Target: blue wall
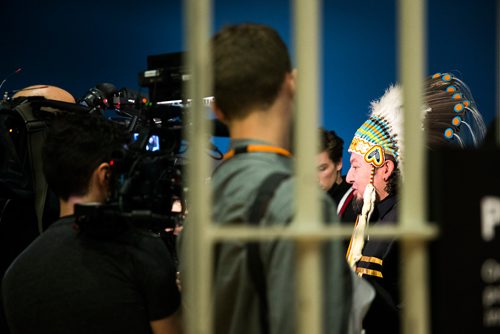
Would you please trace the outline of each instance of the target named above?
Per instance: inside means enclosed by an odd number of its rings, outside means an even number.
[[[0,13],[1,42],[0,57],[0,80],[20,66],[22,72],[10,78],[0,93],[39,83],[51,84],[66,88],[78,98],[98,82],[112,82],[118,87],[138,89],[137,74],[146,68],[146,55],[184,50],[181,0],[112,1],[63,1],[5,0]],[[380,96],[388,85],[397,79],[397,63],[396,0],[356,1],[324,0],[322,13],[323,39],[323,87],[322,122],[325,127],[336,130],[348,145],[356,129],[366,118],[370,102]],[[493,119],[495,104],[495,23],[496,0],[441,0],[428,2],[428,73],[456,70],[469,85],[487,122]],[[271,25],[278,30],[291,48],[293,49],[290,0],[264,0],[238,1],[216,0],[214,8],[214,30],[226,24],[242,22],[257,22]],[[348,155],[344,154],[344,161],[348,162]]]

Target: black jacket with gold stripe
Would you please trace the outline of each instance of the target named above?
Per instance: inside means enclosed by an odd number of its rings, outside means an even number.
[[[388,240],[374,239],[373,237],[366,241],[362,253],[362,257],[356,265],[356,272],[372,284],[376,291],[376,296],[364,321],[364,326],[366,334],[379,333],[400,333],[400,309],[399,286],[399,250],[395,239]],[[397,223],[398,219],[398,202],[396,196],[392,195],[377,203],[370,220],[370,226],[376,226],[391,225]]]

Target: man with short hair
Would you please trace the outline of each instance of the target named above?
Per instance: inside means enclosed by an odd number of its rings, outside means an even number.
[[[87,233],[75,218],[75,204],[104,204],[110,193],[112,174],[110,162],[117,152],[121,152],[130,139],[123,128],[98,116],[74,113],[59,116],[52,122],[43,150],[44,173],[50,188],[56,193],[60,201],[60,218],[38,237],[11,265],[4,276],[2,287],[2,295],[7,320],[12,333],[121,333],[180,333],[177,311],[180,306],[180,294],[176,285],[176,270],[172,256],[165,244],[157,235],[133,228],[118,228],[111,236]],[[105,224],[101,218],[96,224]]]
[[[223,28],[212,38],[214,69],[214,109],[218,118],[228,126],[231,139],[230,150],[225,156],[225,160],[214,173],[212,180],[214,198],[213,221],[222,225],[251,223],[263,226],[284,226],[292,221],[294,212],[291,144],[292,110],[295,92],[295,74],[292,68],[287,48],[276,31],[269,27],[256,24],[242,24]],[[215,283],[215,332],[219,334],[272,333],[295,333],[297,328],[295,262],[295,249],[293,241],[280,239],[257,244],[257,251],[244,242],[225,242],[216,249]],[[340,241],[325,243],[323,250],[323,286],[310,288],[324,291],[323,303],[324,333],[350,333],[358,330],[359,321],[353,320],[352,307],[359,307],[358,301],[353,301],[353,290],[359,291],[359,284],[366,289],[369,303],[371,290],[362,280],[354,280],[343,256]],[[325,222],[336,222],[335,205],[327,195],[322,193],[321,202],[326,207]],[[267,196],[268,200],[259,203],[259,199]],[[277,175],[283,178],[272,179]]]

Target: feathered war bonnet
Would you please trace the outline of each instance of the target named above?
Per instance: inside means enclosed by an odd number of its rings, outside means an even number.
[[[486,132],[486,127],[483,119],[479,111],[469,88],[464,82],[455,76],[449,73],[436,73],[427,79],[425,83],[425,94],[424,99],[427,106],[424,119],[424,130],[426,131],[427,145],[430,149],[442,146],[453,146],[461,148],[469,148],[477,147],[483,142]]]
[[[364,243],[365,231],[374,208],[376,193],[373,183],[375,168],[382,166],[388,154],[393,157],[400,175],[403,176],[404,151],[403,134],[403,99],[401,86],[395,85],[388,88],[383,96],[378,100],[371,103],[371,112],[369,117],[356,132],[348,150],[349,152],[361,155],[367,163],[372,164],[372,172],[370,182],[367,186],[363,195],[363,207],[355,228],[348,253],[348,261],[352,266],[359,260]],[[437,73],[425,79],[424,96],[425,104],[422,108],[422,128],[425,132],[428,148],[432,149],[440,146],[477,147],[484,139],[486,132],[486,126],[467,85],[462,81],[450,73]]]
[[[478,109],[468,86],[460,79],[449,73],[437,73],[425,79],[424,100],[425,104],[422,108],[423,120],[422,128],[426,133],[428,148],[432,149],[442,145],[463,147],[476,147],[480,145],[486,133],[486,127],[483,119]],[[404,146],[402,133],[403,123],[403,105],[402,88],[398,84],[388,88],[383,96],[379,100],[371,102],[371,112],[369,117],[356,132],[349,148],[349,152],[362,155],[367,163],[371,163],[375,167],[379,167],[384,164],[386,154],[392,155],[400,172],[402,172]]]

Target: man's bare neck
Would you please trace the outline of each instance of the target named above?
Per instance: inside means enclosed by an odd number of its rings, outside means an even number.
[[[290,116],[291,111],[282,109],[289,107],[278,103],[268,110],[255,110],[251,112],[244,118],[231,121],[228,125],[231,139],[251,139],[264,141],[276,146],[288,149],[290,148],[291,114]]]

